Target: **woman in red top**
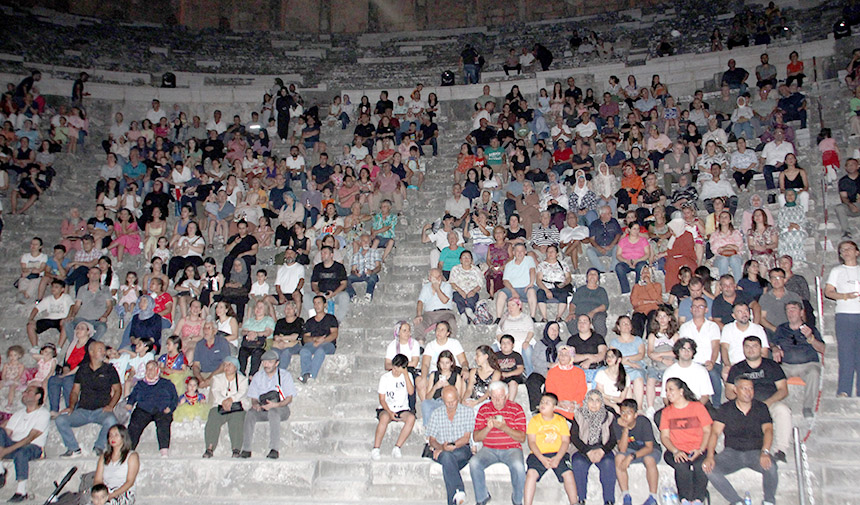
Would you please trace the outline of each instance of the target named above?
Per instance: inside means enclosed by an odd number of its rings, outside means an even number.
[[[700,403],[684,381],[678,378],[669,378],[666,384],[666,397],[670,405],[663,409],[659,424],[662,442],[666,450],[663,460],[675,470],[675,478],[679,499],[704,502],[707,491],[708,479],[702,467],[713,422],[706,408]]]
[[[47,384],[50,409],[53,418],[60,409],[60,398],[63,397],[66,406],[68,406],[76,372],[81,364],[88,363],[87,349],[96,331],[90,322],[82,321],[75,326],[74,337],[66,351],[62,372],[50,377]]]
[[[806,76],[803,72],[804,66],[803,62],[799,60],[799,55],[796,51],[792,51],[789,56],[790,61],[787,65],[787,77],[785,82],[786,86],[790,86],[793,81],[797,81],[797,86],[802,87],[803,80]]]

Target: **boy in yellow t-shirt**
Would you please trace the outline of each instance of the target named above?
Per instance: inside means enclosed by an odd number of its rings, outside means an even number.
[[[567,452],[570,441],[570,434],[568,422],[562,416],[555,414],[554,410],[558,403],[558,398],[555,394],[547,392],[541,398],[539,405],[539,413],[530,419],[527,426],[527,440],[531,453],[527,459],[527,470],[524,492],[524,505],[532,505],[537,483],[548,469],[553,469],[559,482],[563,484],[570,503],[577,503],[577,491]]]

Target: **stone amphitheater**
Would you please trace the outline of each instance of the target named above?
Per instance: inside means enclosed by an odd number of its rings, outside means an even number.
[[[384,350],[397,320],[410,318],[428,266],[429,248],[420,242],[420,226],[442,215],[459,146],[471,128],[471,99],[481,94],[481,85],[435,87],[439,74],[457,63],[449,58],[428,63],[389,60],[391,73],[357,63],[345,70],[346,65],[321,58],[321,72],[300,71],[308,66],[306,58],[281,67],[291,70],[307,103],[327,104],[336,93],[375,98],[381,89],[406,96],[416,81],[425,82],[425,93],[435,91],[441,100],[439,156],[427,160],[427,182],[418,194],[411,191],[397,230],[397,245],[371,305],[354,306],[341,326],[337,353],[327,358],[319,380],[299,385],[290,420],[283,425],[281,459],[231,460],[225,432],[213,459],[203,459],[202,423],[173,424],[170,458],[160,459],[152,427],[145,432],[138,449],[142,465],[137,481],[138,504],[268,504],[443,503],[444,495],[440,466],[420,457],[424,437],[416,431],[403,447],[403,459],[369,460],[375,426],[376,386],[382,370]],[[790,50],[800,51],[810,77],[804,87],[810,110],[809,129],[797,131],[798,163],[810,172],[811,201],[806,252],[810,262],[795,269],[812,281],[837,264],[834,248],[840,237],[831,208],[840,202],[836,192],[821,185],[822,164],[814,139],[821,127],[831,128],[844,157],[859,146],[847,125],[849,94],[840,78],[857,38],[837,40],[818,25],[818,38],[799,35],[762,46],[712,53],[691,52],[663,58],[650,58],[647,39],[612,61],[580,61],[566,54],[551,70],[509,78],[491,68],[484,76],[494,96],[504,96],[514,83],[531,99],[537,90],[572,75],[579,86],[601,92],[609,75],[634,75],[643,83],[656,73],[685,105],[696,89],[704,89],[712,97],[728,58],[735,58],[741,68],[754,69],[760,53],[767,51],[777,69],[785,68]],[[136,81],[130,69],[99,69],[69,61],[52,62],[48,54],[32,58],[5,58],[0,80],[18,83],[27,68],[43,68],[44,77],[39,86],[51,105],[65,102],[72,84],[67,78],[81,68],[100,77],[87,85],[91,129],[88,145],[76,154],[60,154],[56,164],[58,175],[47,194],[28,215],[6,216],[1,249],[6,257],[0,268],[0,322],[7,345],[27,343],[24,324],[31,307],[16,304],[12,284],[19,275],[18,259],[32,236],[42,236],[47,246],[58,241],[61,221],[71,205],[91,209],[92,186],[104,157],[97,140],[105,137],[108,120],[119,110],[128,118],[142,118],[151,99],[157,96],[166,107],[178,102],[185,111],[207,117],[218,107],[229,117],[257,108],[262,94],[278,74],[269,67],[242,76],[242,84],[221,85],[201,72],[187,71],[187,86],[164,90],[149,85],[159,68],[137,74],[146,82]],[[805,444],[809,498],[802,502],[798,492],[798,466],[793,453],[780,467],[779,504],[860,504],[855,478],[860,474],[860,398],[836,398],[836,346],[832,302],[826,301],[819,321],[827,344],[820,402],[813,420],[800,415],[800,388],[792,385],[788,401]],[[363,57],[382,64],[391,45],[437,47],[442,45],[455,54],[463,33],[413,32],[392,37],[370,34],[343,44],[354,49],[364,42]],[[58,459],[63,444],[52,423],[44,459],[31,463],[30,491],[44,501],[59,478],[74,464],[84,471],[95,469],[95,456],[73,461]],[[610,294],[609,321],[631,310],[628,296],[622,295],[614,275],[606,275],[601,282]],[[458,336],[471,359],[474,347],[493,342],[494,326],[468,326]],[[525,32],[481,35],[499,50],[541,33],[544,25],[533,25]],[[504,501],[511,491],[507,469],[498,465],[487,470],[490,494]],[[546,477],[537,488],[536,504],[565,503],[563,489]],[[744,470],[730,478],[741,491],[749,490],[756,504],[762,499],[759,476]],[[643,467],[631,468],[631,492],[637,504],[647,496]],[[323,127],[323,138],[330,147],[350,142],[352,136],[337,128]],[[807,24],[830,26],[839,13],[833,5]],[[120,339],[116,313],[108,321],[107,343],[117,345]],[[588,502],[601,501],[596,469],[592,469]],[[77,432],[84,448],[96,437],[91,425]],[[130,258],[119,271],[143,271],[142,261]],[[264,454],[265,426],[259,426],[255,454]],[[382,447],[392,447],[398,427],[390,428]],[[261,251],[259,266],[277,253],[274,247]],[[468,470],[463,471],[469,503],[474,503]],[[660,463],[661,480],[671,481],[672,469]],[[798,25],[816,10],[798,11]],[[741,193],[740,209],[747,206],[749,193]],[[3,500],[12,494],[14,485],[0,491]],[[574,275],[574,285],[584,285],[584,275]],[[278,143],[274,152],[283,154],[287,146]],[[756,190],[764,190],[764,181],[756,180]],[[652,25],[627,28],[648,31]],[[725,503],[712,492],[713,503]],[[297,359],[290,370],[298,376]],[[517,400],[526,404],[524,389]],[[431,43],[454,38],[456,43]],[[271,280],[277,267],[268,266]],[[624,23],[623,16],[608,22]],[[328,54],[343,54],[329,47]]]

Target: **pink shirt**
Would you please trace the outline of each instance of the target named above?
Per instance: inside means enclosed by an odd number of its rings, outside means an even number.
[[[648,240],[641,235],[636,243],[631,243],[626,235],[619,240],[618,246],[621,252],[621,257],[626,260],[641,259],[645,254],[645,250],[648,245]]]
[[[818,145],[818,149],[822,152],[833,151],[837,151],[838,149],[836,142],[833,138],[824,138]]]

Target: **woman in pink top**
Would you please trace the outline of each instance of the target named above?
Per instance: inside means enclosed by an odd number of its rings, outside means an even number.
[[[649,240],[645,237],[640,235],[640,227],[639,223],[635,222],[628,226],[626,235],[619,240],[616,251],[616,257],[618,261],[615,267],[615,271],[618,278],[622,294],[630,293],[630,286],[626,275],[631,271],[635,271],[636,275],[636,282],[638,283],[640,279],[640,274],[643,267],[647,266],[650,255]]]
[[[731,214],[727,211],[723,211],[717,216],[718,222],[715,231],[711,234],[710,239],[711,250],[714,252],[714,264],[718,269],[720,277],[725,274],[730,270],[736,281],[740,281],[743,277],[743,273],[741,253],[743,249],[743,238],[739,230],[735,229],[732,223]]]

